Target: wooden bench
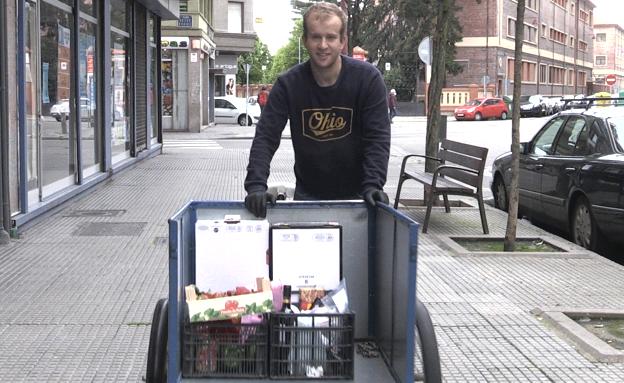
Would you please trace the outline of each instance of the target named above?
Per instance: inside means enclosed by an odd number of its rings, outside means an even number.
[[[443,139],[437,158],[415,154],[408,155],[403,158],[398,186],[394,204],[396,210],[399,204],[402,185],[406,180],[411,179],[422,183],[425,188],[425,197],[430,196],[426,202],[427,208],[425,219],[423,225],[422,232],[426,234],[433,203],[437,200],[437,195],[443,195],[445,211],[450,214],[448,195],[460,195],[474,197],[478,202],[483,230],[485,234],[489,233],[485,212],[482,193],[483,174],[487,155],[489,149],[454,141]],[[408,167],[408,160],[413,157],[429,158],[440,163],[432,174],[412,167]]]

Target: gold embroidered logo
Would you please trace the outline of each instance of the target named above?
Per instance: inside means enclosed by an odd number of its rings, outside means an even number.
[[[335,107],[330,108],[318,109],[308,109],[302,111],[302,116],[303,132],[304,136],[317,140],[322,141],[332,140],[344,137],[350,134],[352,129],[352,120],[353,110],[349,108]]]

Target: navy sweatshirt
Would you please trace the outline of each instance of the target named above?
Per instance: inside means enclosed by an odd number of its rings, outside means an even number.
[[[252,144],[244,187],[248,193],[266,190],[271,160],[280,143],[281,134],[289,118],[295,158],[294,170],[298,189],[321,200],[352,198],[371,188],[382,189],[386,181],[391,135],[385,84],[379,71],[369,63],[356,60],[343,55],[341,71],[335,85],[321,88],[314,79],[309,61],[298,65],[278,78],[271,91],[268,102],[256,127],[256,133]]]

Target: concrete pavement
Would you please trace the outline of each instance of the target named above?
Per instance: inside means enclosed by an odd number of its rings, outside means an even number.
[[[167,219],[189,200],[241,200],[245,194],[242,186],[253,127],[219,125],[195,134],[166,132],[163,154],[142,162],[37,220],[7,246],[0,246],[0,382],[141,382],[145,369],[152,311],[158,299],[167,295]],[[518,237],[542,238],[566,251],[554,253],[511,254],[469,252],[458,246],[451,238],[482,236],[477,207],[460,207],[447,214],[436,208],[432,215],[428,234],[419,235],[417,293],[431,313],[436,330],[445,382],[624,382],[624,364],[594,361],[584,345],[567,340],[574,335],[587,336],[575,328],[558,330],[543,313],[599,310],[616,311],[624,307],[624,268],[520,220],[518,227]],[[285,139],[273,161],[271,181],[283,183],[292,182],[292,150]],[[486,206],[491,238],[504,236],[506,214]],[[393,197],[401,158],[395,154],[391,158],[387,192]],[[406,183],[404,198],[422,198],[422,187]],[[424,208],[400,208],[418,222],[424,218]]]

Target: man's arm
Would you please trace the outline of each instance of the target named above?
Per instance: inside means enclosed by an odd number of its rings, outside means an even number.
[[[288,108],[286,88],[279,78],[272,89],[270,100],[266,105],[256,126],[256,131],[251,147],[247,169],[247,175],[244,182],[244,186],[248,194],[255,192],[263,192],[267,190],[267,182],[270,172],[270,164],[273,157],[280,144],[281,135],[288,118]]]
[[[380,73],[377,72],[368,85],[368,89],[364,93],[366,98],[362,110],[362,120],[363,170],[362,192],[363,194],[372,189],[383,190],[386,180],[390,149],[391,132],[388,111],[388,99],[384,82]]]

